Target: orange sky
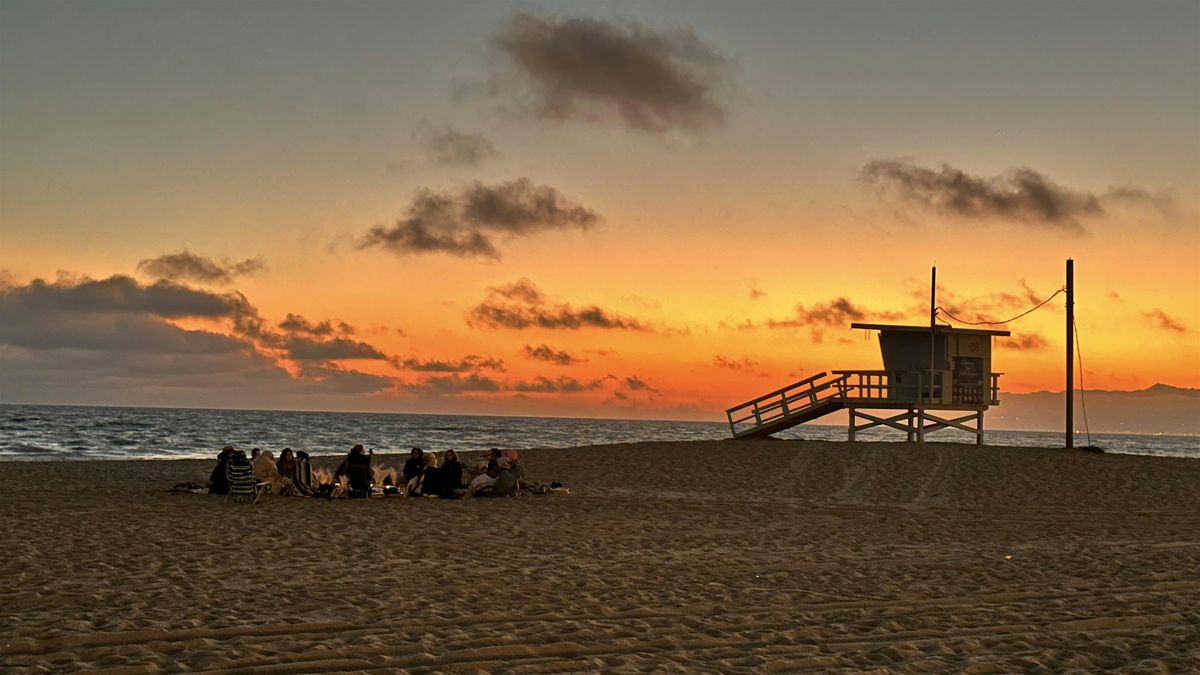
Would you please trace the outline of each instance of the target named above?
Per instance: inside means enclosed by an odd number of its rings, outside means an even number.
[[[850,314],[821,312],[843,299],[869,320],[887,312],[926,324],[929,267],[937,264],[943,299],[976,319],[1014,316],[1062,286],[1064,258],[1077,260],[1077,317],[1088,388],[1137,389],[1159,382],[1200,388],[1200,141],[1195,4],[1162,3],[1133,30],[1128,6],[1089,5],[1095,23],[1083,30],[1062,6],[1029,18],[991,6],[953,8],[916,3],[892,20],[909,28],[908,40],[884,30],[881,5],[771,7],[743,25],[726,10],[669,13],[668,4],[634,3],[594,16],[584,4],[522,14],[500,3],[432,12],[410,8],[179,6],[133,15],[116,8],[5,3],[0,66],[0,257],[7,328],[0,332],[0,400],[626,417],[720,419],[724,408],[818,371],[880,366],[877,343],[848,328]],[[993,360],[1006,392],[1062,389],[1064,325],[1061,298],[1017,323]],[[268,333],[249,334],[224,313],[201,316],[149,304],[144,292],[165,275],[201,295],[243,294]],[[290,314],[351,327],[318,336],[370,346],[373,357],[296,360],[281,344],[298,335],[277,326]],[[569,42],[594,37],[598,63],[620,53],[644,66],[588,90],[588,63],[562,89],[545,69],[565,67],[549,37]],[[487,235],[495,255],[444,244],[369,245],[368,230],[408,223],[445,236]],[[213,264],[261,258],[263,268],[221,279],[158,273],[138,263],[185,251]],[[471,313],[484,302],[529,316],[590,317],[579,326],[491,326]],[[87,281],[133,275],[120,301],[85,295]],[[545,296],[531,305],[495,293],[524,278]],[[234,342],[197,347],[181,328],[230,335]],[[359,34],[349,42],[325,33],[330,11]],[[566,365],[530,357],[541,345],[570,357]],[[451,204],[420,212],[422,190]],[[293,33],[278,35],[250,18],[278,20]],[[53,294],[31,292],[34,278],[57,280]],[[669,49],[638,42],[647,31],[659,31]],[[804,27],[791,37],[770,28],[785,19]],[[1056,40],[1028,41],[1026,20]],[[149,25],[175,41],[138,38]],[[377,25],[404,26],[395,43]],[[457,365],[454,372],[428,371],[430,361]],[[646,63],[661,67],[660,79],[646,82]]]

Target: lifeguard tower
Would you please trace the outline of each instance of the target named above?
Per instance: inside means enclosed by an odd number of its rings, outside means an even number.
[[[852,323],[851,328],[877,331],[883,360],[883,370],[836,370],[820,373],[727,410],[728,421],[733,438],[765,437],[845,408],[849,413],[848,439],[853,442],[857,432],[883,425],[906,433],[908,441],[924,442],[926,435],[934,431],[953,428],[974,434],[978,445],[983,443],[984,413],[990,405],[999,405],[999,373],[991,372],[992,337],[1010,335],[1009,331],[958,328],[944,325],[917,326]]]

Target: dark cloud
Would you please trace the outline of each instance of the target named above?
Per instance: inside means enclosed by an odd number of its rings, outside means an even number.
[[[317,365],[303,368],[305,387],[313,391],[330,393],[357,394],[378,393],[391,389],[394,385],[393,378],[367,373],[332,365]]]
[[[545,304],[546,298],[542,290],[526,277],[515,282],[497,287],[492,287],[488,290],[501,297],[522,302],[531,305],[540,305]]]
[[[761,327],[758,324],[747,318],[726,317],[718,322],[718,326],[723,329],[729,330],[746,331],[755,330]]]
[[[459,374],[432,376],[418,382],[401,385],[401,389],[418,394],[450,397],[465,393],[494,392],[499,392],[502,388],[500,383],[492,378],[475,373],[464,376]]]
[[[341,337],[323,340],[316,340],[301,336],[292,336],[284,339],[283,345],[288,357],[293,360],[304,361],[329,361],[353,359],[386,360],[387,356],[376,348],[364,342]]]
[[[758,364],[747,357],[739,358],[733,358],[722,355],[717,355],[713,357],[714,366],[721,368],[740,371],[751,369]]]
[[[204,283],[229,284],[237,277],[259,273],[267,269],[265,261],[261,257],[251,258],[238,262],[226,260],[217,262],[212,259],[192,253],[186,249],[178,253],[166,254],[154,258],[144,259],[137,264],[137,269],[155,278],[174,280],[184,280]]]
[[[768,295],[757,287],[751,287],[749,291],[748,296],[750,300],[758,300]]]
[[[556,349],[544,344],[539,345],[535,347],[527,344],[523,348],[523,352],[528,359],[542,361],[563,366],[567,366],[582,361],[565,351]]]
[[[1003,291],[965,296],[939,285],[937,289],[937,304],[940,314],[960,322],[990,322],[1003,321],[1037,305],[1054,293],[1040,293],[1023,279],[1019,281],[1020,288],[1017,292]],[[910,311],[915,315],[928,314],[928,289],[916,288],[911,294],[915,302]],[[1044,308],[1053,311],[1059,307],[1052,302]]]
[[[1164,191],[1153,192],[1143,188],[1126,186],[1124,187],[1110,187],[1101,197],[1106,204],[1126,204],[1134,206],[1150,207],[1165,215],[1171,215],[1175,204],[1174,196],[1170,192]]]
[[[1177,318],[1172,316],[1157,308],[1143,312],[1143,316],[1151,320],[1161,329],[1173,332],[1180,333],[1187,332],[1188,328],[1182,321]]]
[[[492,141],[480,133],[466,133],[447,128],[435,128],[431,126],[424,126],[416,132],[417,139],[425,146],[431,161],[435,164],[446,166],[476,166],[499,155]]]
[[[600,222],[602,218],[593,211],[568,200],[552,186],[534,184],[528,177],[487,186],[478,182],[456,192],[437,192],[427,189],[420,190],[409,205],[405,217],[391,227],[375,226],[356,245],[361,249],[379,247],[402,254],[445,253],[462,257],[480,257],[497,259],[501,256],[493,238],[498,235],[510,238],[527,236],[549,230],[586,229]]]
[[[332,320],[324,320],[316,323],[308,321],[303,315],[288,313],[285,319],[277,324],[279,329],[285,332],[320,337],[339,335],[349,335],[354,333],[355,329],[347,323],[339,321],[335,324]]]
[[[342,358],[377,358],[381,355],[370,346],[339,338],[328,341],[271,331],[242,294],[207,292],[164,281],[143,285],[129,277],[115,276],[104,279],[61,279],[52,283],[40,279],[0,289],[0,389],[21,394],[22,399],[52,402],[102,402],[136,405],[148,404],[253,406],[297,396],[318,396],[381,391],[391,386],[390,378],[340,368],[327,361]],[[290,350],[303,360],[296,377],[278,364],[276,352]],[[175,325],[177,319],[215,324],[222,332]]]
[[[1043,336],[1037,333],[1022,333],[1012,336],[998,338],[996,343],[998,348],[1016,351],[1038,351],[1047,349],[1051,346],[1049,341]]]
[[[543,119],[554,121],[579,120],[594,122],[617,122],[637,131],[660,133],[675,130],[700,131],[722,123],[726,114],[715,93],[725,79],[726,59],[689,29],[661,31],[645,27],[633,21],[613,22],[582,18],[562,19],[519,13],[506,22],[493,38],[493,46],[507,59],[518,79],[529,87],[533,97],[532,112]]]
[[[904,160],[873,160],[860,171],[865,182],[891,194],[903,202],[931,212],[957,217],[973,219],[997,218],[1060,229],[1065,232],[1082,233],[1081,219],[1104,214],[1106,204],[1120,202],[1164,206],[1168,197],[1152,194],[1139,188],[1113,188],[1101,195],[1065,188],[1040,172],[1027,168],[1017,168],[995,177],[975,176],[943,163],[939,169],[925,168]]]
[[[512,390],[525,393],[577,393],[596,390],[602,386],[604,379],[598,379],[585,382],[575,378],[562,376],[553,379],[543,376],[538,376],[530,381],[519,381],[511,386]]]
[[[629,376],[624,379],[624,383],[630,391],[642,391],[657,392],[657,390],[650,386],[648,382],[637,376]]]
[[[512,284],[490,289],[487,297],[467,313],[468,324],[496,328],[507,328],[522,329],[529,328],[562,329],[598,328],[602,329],[646,331],[650,329],[639,320],[614,313],[594,305],[575,307],[565,303],[554,305],[547,304],[544,293],[526,278]]]
[[[809,307],[799,303],[793,308],[793,316],[783,319],[772,319],[765,322],[769,328],[824,327],[847,327],[851,322],[877,319],[884,320],[901,320],[904,314],[896,312],[871,310],[855,304],[846,297],[840,297],[824,303],[816,303]]]
[[[471,354],[457,360],[422,360],[411,358],[395,361],[397,367],[416,372],[464,373],[487,369],[501,372],[506,369],[503,360],[491,357],[485,357]]]
[[[849,324],[856,321],[877,320],[894,321],[903,319],[904,314],[900,312],[874,310],[855,304],[846,297],[839,297],[832,300],[807,306],[800,304],[795,305],[792,316],[777,319],[773,318],[764,322],[764,326],[771,329],[785,329],[808,328],[813,342],[819,343],[823,341],[826,330],[832,328],[849,328]],[[748,329],[756,326],[748,321],[743,325],[733,325],[739,329]]]

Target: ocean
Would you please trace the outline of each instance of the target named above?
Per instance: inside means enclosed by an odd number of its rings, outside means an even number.
[[[0,461],[212,458],[227,443],[243,448],[261,447],[276,452],[285,446],[315,455],[341,455],[358,442],[383,453],[407,452],[413,446],[434,450],[481,450],[493,447],[521,449],[648,441],[714,440],[730,437],[726,423],[714,422],[367,413],[63,406],[0,404]],[[1200,437],[1120,434],[1092,434],[1092,442],[1107,452],[1200,458]],[[989,445],[1063,447],[1062,433],[989,430],[985,439]],[[779,435],[782,439],[846,440],[846,429],[841,426],[802,425]],[[859,440],[903,441],[899,432],[878,429],[858,433]],[[934,441],[974,442],[972,437],[959,431],[941,431],[929,438]],[[1076,446],[1087,444],[1086,436],[1078,434]]]

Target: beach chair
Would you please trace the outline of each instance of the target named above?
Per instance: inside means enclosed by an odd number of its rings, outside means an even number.
[[[263,494],[270,492],[271,486],[270,482],[259,482],[255,480],[252,468],[249,464],[238,464],[230,463],[227,468],[227,477],[229,485],[229,491],[225,497],[225,502],[231,498],[238,502],[248,502],[255,505]]]

